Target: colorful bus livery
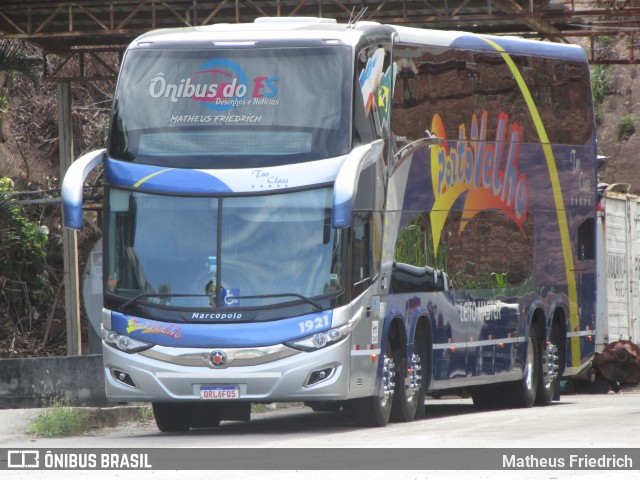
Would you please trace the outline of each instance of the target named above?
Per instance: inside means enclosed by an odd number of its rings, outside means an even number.
[[[181,98],[188,98],[195,101],[203,102],[205,107],[215,110],[228,110],[238,106],[251,104],[255,105],[268,104],[277,105],[277,100],[264,100],[276,97],[278,77],[255,77],[249,85],[243,71],[236,63],[226,60],[219,60],[202,64],[199,70],[192,75],[194,79],[210,77],[214,82],[217,77],[222,77],[222,81],[216,83],[198,83],[190,77],[180,79],[179,83],[167,84],[163,71],[158,73],[151,81],[148,91],[152,98],[166,97],[176,104]],[[247,99],[250,88],[252,93]]]
[[[471,124],[469,141],[466,137],[464,124],[459,125],[459,139],[448,147],[444,146],[432,149],[432,167],[437,166],[436,175],[432,174],[434,181],[434,191],[437,203],[452,204],[456,199],[455,195],[461,195],[467,191],[467,204],[476,205],[484,200],[484,209],[492,208],[504,211],[517,223],[521,224],[525,219],[528,206],[528,190],[526,176],[518,171],[518,155],[522,133],[521,127],[517,123],[513,123],[508,133],[509,116],[502,112],[498,115],[498,125],[496,129],[496,138],[494,142],[486,141],[488,112],[484,111],[481,116],[480,127],[474,113]],[[447,139],[441,117],[437,114],[433,116],[432,131],[436,136]]]
[[[425,396],[469,391],[478,407],[547,405],[559,397],[559,378],[584,372],[594,354],[596,153],[588,64],[580,47],[452,32],[414,29],[367,22],[345,25],[324,19],[277,20],[151,32],[133,42],[125,54],[115,95],[108,149],[80,157],[68,172],[62,185],[66,226],[82,228],[82,184],[89,171],[102,163],[105,173],[105,210],[103,338],[106,391],[111,401],[151,401],[160,431],[214,426],[226,419],[248,419],[251,403],[300,400],[316,410],[345,408],[360,425],[378,426],[423,416]]]

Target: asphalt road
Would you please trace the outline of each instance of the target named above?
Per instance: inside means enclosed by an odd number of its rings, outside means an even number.
[[[117,427],[98,430],[87,435],[58,439],[34,438],[25,433],[27,424],[37,414],[37,410],[0,410],[0,448],[126,448],[132,450],[146,448],[216,448],[223,447],[240,449],[263,448],[446,448],[483,447],[532,449],[549,447],[586,449],[591,448],[640,448],[640,388],[616,393],[593,395],[566,395],[549,407],[481,412],[475,410],[470,399],[428,399],[425,419],[406,424],[391,424],[381,429],[358,429],[344,413],[314,413],[309,409],[298,406],[253,415],[251,422],[224,422],[219,428],[194,430],[178,434],[164,434],[159,432],[153,423],[121,425]],[[605,478],[611,476],[603,471],[487,471],[468,472],[419,470],[384,472],[384,479],[461,478],[487,479],[498,478],[552,479],[567,478]],[[260,472],[260,478],[316,478],[326,480],[328,474],[335,478],[365,478],[380,474],[375,472],[330,472],[300,470]],[[91,472],[90,478],[136,478],[176,478],[176,471],[134,472]],[[180,473],[180,479],[199,478],[247,478],[247,472],[233,471],[218,472],[204,471],[190,471]],[[8,478],[82,478],[81,472],[12,472]],[[613,473],[616,480],[630,478],[640,479],[640,470]]]

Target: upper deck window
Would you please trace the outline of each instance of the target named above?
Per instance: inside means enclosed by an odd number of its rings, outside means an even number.
[[[182,50],[135,50],[128,52],[122,67],[115,99],[109,153],[112,158],[143,163],[186,168],[248,168],[296,163],[333,157],[347,153],[350,145],[351,91],[352,81],[350,51],[347,47],[330,47]]]

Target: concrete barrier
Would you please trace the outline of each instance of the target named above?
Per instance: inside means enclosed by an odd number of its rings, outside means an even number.
[[[82,356],[0,359],[0,409],[25,408],[36,408],[48,406],[54,398],[68,401],[71,405],[94,407],[114,406],[112,402],[106,402],[102,355],[86,355]]]

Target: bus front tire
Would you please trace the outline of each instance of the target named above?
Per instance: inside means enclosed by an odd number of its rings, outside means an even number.
[[[396,368],[394,360],[390,355],[385,352],[382,357],[382,377],[380,389],[377,395],[361,398],[351,400],[351,411],[353,420],[360,426],[369,427],[382,427],[387,425],[389,421],[396,388]]]
[[[155,419],[158,429],[162,432],[179,432],[188,431],[191,427],[194,409],[192,403],[153,402],[152,406]]]

